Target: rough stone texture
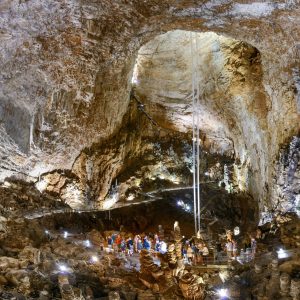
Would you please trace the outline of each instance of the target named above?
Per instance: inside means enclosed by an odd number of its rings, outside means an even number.
[[[274,210],[279,209],[282,211],[293,211],[300,215],[300,138],[295,136],[291,140],[290,144],[286,148],[281,150],[279,158],[277,165],[276,175],[274,178],[274,190],[273,197],[277,202],[274,201]]]
[[[265,164],[268,159],[269,152],[257,156],[257,152],[267,148],[268,138],[266,117],[269,109],[270,103],[262,85],[262,72],[260,55],[256,49],[244,43],[209,33],[193,35],[193,42],[199,50],[197,55],[193,51],[194,61],[192,63],[190,32],[180,31],[174,31],[163,35],[159,36],[140,49],[137,62],[136,91],[140,96],[154,120],[170,129],[178,131],[190,131],[192,124],[192,101],[191,97],[192,83],[191,78],[192,64],[198,60],[196,67],[199,71],[200,95],[200,134],[203,147],[211,153],[216,152],[230,156],[234,153],[238,165],[246,167],[246,172],[252,172],[253,176],[237,174],[237,180],[242,180],[246,176],[251,181],[246,183],[245,189],[249,190],[251,183],[256,184],[253,192],[264,189],[256,183],[263,183],[266,176]],[[258,151],[251,151],[254,147]]]
[[[221,1],[152,1],[142,2],[138,0],[126,1],[90,1],[68,0],[59,1],[33,0],[26,1],[6,0],[0,3],[0,126],[1,130],[0,153],[1,179],[14,174],[25,174],[37,178],[39,174],[61,169],[71,169],[75,160],[83,149],[108,138],[118,131],[129,104],[130,82],[132,76],[134,60],[141,45],[162,33],[177,29],[215,32],[247,43],[255,47],[261,54],[262,79],[258,80],[257,90],[267,102],[254,101],[249,115],[245,113],[234,119],[243,139],[234,144],[237,158],[246,150],[250,158],[251,170],[249,188],[262,205],[271,206],[274,168],[280,147],[299,131],[299,33],[298,26],[300,10],[298,0],[269,2],[254,1],[247,3],[227,0]],[[120,167],[116,165],[113,173],[117,173]],[[226,110],[222,103],[219,111]]]

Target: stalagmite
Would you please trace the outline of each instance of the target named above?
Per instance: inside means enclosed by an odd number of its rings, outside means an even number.
[[[175,249],[175,253],[177,260],[183,259],[182,258],[182,245],[181,240],[182,242],[182,236],[181,231],[179,225],[180,224],[176,221],[174,225],[174,231]]]
[[[300,298],[300,280],[298,279],[293,279],[291,280],[290,291],[290,295],[291,295],[293,300],[296,300]]]
[[[283,273],[280,277],[280,293],[283,297],[287,297],[289,295],[290,289],[290,278],[289,274],[285,273]]]
[[[201,300],[205,298],[205,291],[202,285],[202,281],[201,278],[191,273],[187,273],[179,279],[179,286],[185,299],[192,300]]]
[[[185,300],[224,299],[299,300],[300,244],[300,10],[299,0],[255,1],[228,0],[224,1],[92,0],[0,0],[0,300],[17,299],[108,300]]]
[[[68,275],[60,274],[58,277],[58,281],[61,294],[63,300],[79,300],[77,299],[76,299],[72,286],[69,284]]]

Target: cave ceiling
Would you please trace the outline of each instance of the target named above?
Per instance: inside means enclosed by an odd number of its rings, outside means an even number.
[[[285,203],[299,201],[299,136],[300,88],[300,32],[299,28],[300,10],[299,1],[124,1],[103,1],[67,0],[59,1],[33,0],[23,1],[5,0],[0,2],[0,156],[0,180],[15,176],[23,180],[36,182],[39,189],[55,193],[74,207],[104,200],[116,178],[120,180],[121,194],[128,198],[139,190],[145,189],[147,182],[160,180],[189,185],[189,151],[191,112],[188,96],[191,89],[189,68],[191,57],[189,46],[190,31],[197,32],[199,43],[199,59],[201,63],[201,117],[203,151],[208,152],[205,160],[212,169],[217,160],[232,160],[236,185],[241,190],[247,190],[259,201],[261,210],[266,206],[271,206],[279,200]],[[147,112],[155,121],[154,125],[141,111],[135,97],[144,104]],[[131,84],[135,65],[137,70],[136,82]]]

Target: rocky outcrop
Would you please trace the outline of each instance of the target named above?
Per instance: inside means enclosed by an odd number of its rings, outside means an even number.
[[[300,216],[300,137],[294,136],[291,140],[290,144],[286,148],[281,150],[279,158],[277,165],[276,174],[274,177],[274,189],[273,193],[274,201],[274,205],[273,210],[278,210],[282,212],[295,212]]]
[[[200,300],[205,298],[205,290],[200,277],[195,275],[195,274],[190,273],[186,273],[185,275],[181,277],[179,282],[179,286],[185,299],[195,299]]]
[[[168,246],[168,251],[165,255],[159,254],[161,262],[161,266],[159,266],[154,263],[150,253],[146,250],[142,250],[140,254],[140,261],[141,265],[140,274],[140,279],[144,285],[153,291],[160,294],[169,293],[172,287],[174,288],[178,285],[184,299],[194,299],[201,300],[205,298],[206,293],[202,278],[192,272],[185,271],[185,264],[182,258],[182,242],[181,244],[182,237],[180,228],[177,220],[174,225],[174,230],[173,235],[175,243]],[[168,294],[167,299],[176,297],[174,292],[172,296]]]

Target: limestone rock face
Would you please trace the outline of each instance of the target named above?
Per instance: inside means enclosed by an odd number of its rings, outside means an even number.
[[[272,104],[263,79],[264,72],[260,52],[250,45],[233,39],[223,37],[213,33],[193,33],[179,30],[166,33],[157,37],[142,47],[139,51],[134,77],[136,84],[136,92],[143,101],[149,112],[158,123],[172,130],[187,132],[191,131],[192,123],[192,64],[196,64],[199,73],[200,101],[200,132],[202,147],[212,153],[216,152],[230,156],[234,152],[237,163],[236,179],[241,190],[250,190],[253,194],[261,199],[267,195],[268,181],[269,174],[275,171],[273,161],[278,153],[273,151],[277,146],[269,147],[274,141],[268,119],[272,113]],[[298,125],[291,123],[291,127],[298,129]]]
[[[298,24],[300,9],[297,1],[258,2],[242,3],[235,1],[208,1],[203,4],[189,1],[101,1],[56,0],[51,2],[44,0],[31,0],[27,1],[5,0],[0,3],[0,133],[0,180],[12,175],[22,176],[27,180],[37,181],[40,174],[64,170],[73,170],[88,148],[97,143],[105,151],[107,140],[113,138],[122,127],[123,118],[129,108],[131,84],[134,62],[140,47],[158,35],[175,29],[217,33],[236,40],[219,37],[208,39],[206,47],[212,47],[214,57],[204,56],[203,73],[203,80],[210,80],[203,83],[203,113],[206,117],[202,121],[206,128],[207,146],[215,151],[233,152],[242,165],[249,165],[249,189],[260,203],[270,205],[274,186],[272,180],[280,147],[299,131],[299,35]],[[146,68],[140,80],[145,89],[137,92],[152,105],[151,109],[162,126],[173,131],[189,131],[188,119],[189,107],[177,100],[183,98],[189,87],[187,82],[188,74],[172,74],[179,80],[184,79],[175,94],[171,88],[158,96],[157,82],[145,82]],[[127,145],[128,151],[122,153],[112,169],[100,167],[99,178],[108,178],[120,172],[125,155],[136,150]],[[84,173],[79,173],[72,183],[68,182],[61,193],[67,198],[74,194],[81,198],[82,182],[77,176],[88,176]],[[111,181],[104,179],[102,189],[95,192],[101,200],[107,194]],[[160,62],[164,55],[160,52],[155,61]],[[172,117],[172,109],[178,113]],[[116,153],[112,149],[111,158]],[[168,71],[172,70],[170,61]]]
[[[179,286],[185,299],[196,299],[198,300],[205,299],[205,291],[201,283],[200,277],[190,273],[186,273],[183,277],[181,277],[179,282]]]
[[[284,211],[295,211],[300,216],[300,137],[293,136],[291,140],[289,145],[280,151],[279,159],[276,166],[276,176],[274,176],[274,190],[273,194],[274,202],[274,209],[277,208]]]

